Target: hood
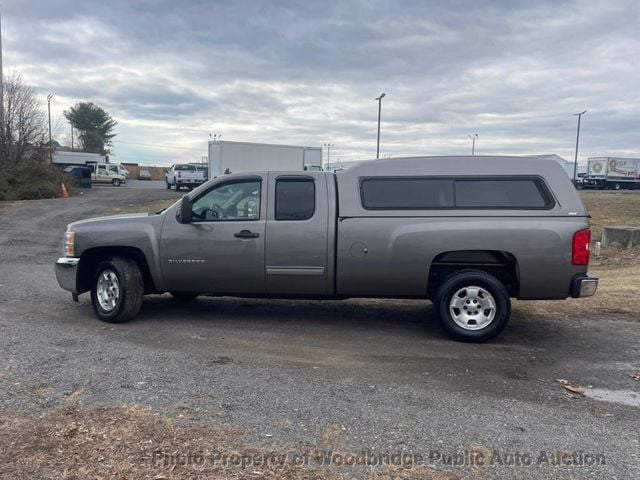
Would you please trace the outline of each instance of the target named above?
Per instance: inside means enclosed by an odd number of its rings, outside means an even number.
[[[125,214],[106,216],[90,218],[74,222],[69,224],[67,228],[73,229],[77,227],[94,226],[92,225],[100,226],[110,224],[115,224],[128,223],[139,220],[149,221],[151,219],[159,218],[163,215],[152,213],[135,213],[133,214]]]

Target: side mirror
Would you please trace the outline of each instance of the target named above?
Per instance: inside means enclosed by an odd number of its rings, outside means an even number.
[[[177,219],[179,223],[186,224],[191,223],[192,219],[192,207],[188,195],[184,195],[182,198],[179,211],[177,213]]]

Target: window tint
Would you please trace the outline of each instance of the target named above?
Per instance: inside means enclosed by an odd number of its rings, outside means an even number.
[[[516,209],[545,208],[552,205],[552,199],[540,181],[535,179],[460,179],[455,181],[455,190],[456,208],[507,208]]]
[[[195,171],[196,169],[196,167],[192,165],[187,165],[181,164],[183,165],[175,165],[175,170],[188,171]]]
[[[209,221],[232,220],[255,220],[259,219],[260,213],[260,195],[261,185],[260,181],[254,180],[248,181],[240,181],[216,186],[194,201],[192,207],[192,213],[194,220]]]
[[[313,216],[315,209],[315,185],[313,179],[303,178],[295,178],[287,179],[285,178],[276,180],[275,211],[275,220],[306,220]]]
[[[362,181],[361,190],[363,206],[368,209],[419,209],[450,208],[454,206],[453,197],[453,179],[423,178],[379,178],[377,179],[366,179]]]

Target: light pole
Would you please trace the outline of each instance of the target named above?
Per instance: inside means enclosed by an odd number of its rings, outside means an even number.
[[[377,100],[379,104],[378,113],[378,118],[377,139],[377,145],[376,156],[377,160],[379,158],[380,136],[381,113],[381,104],[382,100],[386,95],[386,93],[382,93],[380,96],[375,98],[375,100]]]
[[[334,147],[336,145],[329,143],[325,143],[324,146],[325,147],[327,148],[327,168],[330,168],[330,148]]]
[[[478,134],[476,133],[472,135],[470,133],[468,136],[472,141],[472,156],[476,155],[475,154],[475,143],[478,138]]]
[[[53,98],[53,94],[49,94],[47,97],[48,111],[48,122],[49,144],[49,155],[50,163],[52,163],[52,143],[51,122],[51,108],[50,110],[51,99]]]
[[[581,116],[587,112],[586,110],[582,111],[582,112],[574,114],[573,115],[578,117],[577,127],[576,142],[575,151],[574,166],[573,179],[574,185],[576,182],[577,171],[578,153],[579,138],[581,121]]]

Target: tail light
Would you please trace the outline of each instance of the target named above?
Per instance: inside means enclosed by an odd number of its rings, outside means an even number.
[[[572,265],[588,265],[590,252],[591,233],[589,229],[584,229],[574,233],[572,244]]]

